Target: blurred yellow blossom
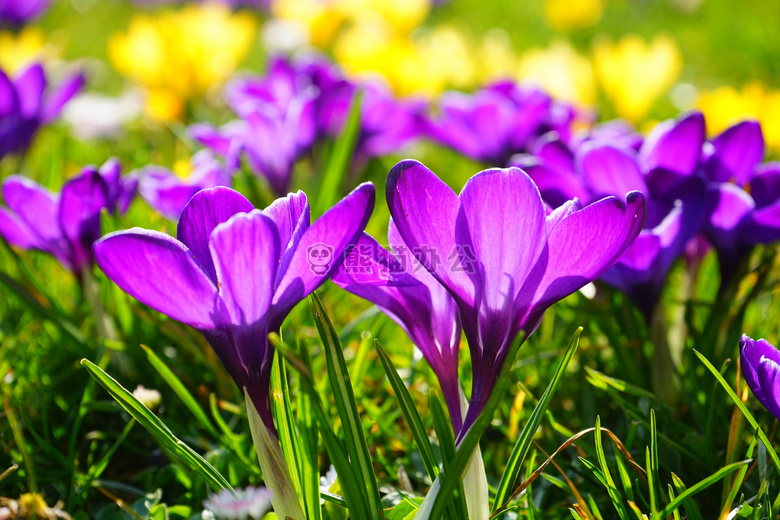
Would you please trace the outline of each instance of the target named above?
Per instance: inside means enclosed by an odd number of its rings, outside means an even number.
[[[545,0],[544,5],[544,14],[546,19],[551,27],[559,31],[566,31],[578,28],[589,27],[596,24],[602,17],[604,6],[604,0]]]
[[[723,86],[713,90],[700,92],[697,102],[697,106],[704,114],[706,119],[708,132],[712,135],[718,134],[736,122],[746,119],[757,119],[761,124],[767,146],[780,152],[780,90],[769,89],[766,85],[760,82],[752,82],[743,86],[741,92],[730,86]]]
[[[657,100],[662,95],[671,87],[680,75],[683,63],[681,54],[674,39],[668,35],[662,34],[656,36],[649,45],[638,35],[625,35],[616,44],[607,38],[599,38],[594,42],[593,57],[596,74],[605,96],[612,104],[618,116],[637,122],[644,118]]]
[[[127,32],[114,34],[109,41],[108,52],[110,60],[117,70],[148,90],[147,113],[156,119],[167,120],[181,117],[185,103],[206,93],[211,87],[221,85],[232,73],[248,52],[256,34],[256,22],[250,13],[232,13],[226,6],[219,4],[187,5],[179,11],[166,11],[157,16],[138,15],[131,20]]]
[[[272,4],[271,10],[274,18],[299,26],[308,36],[310,44],[321,48],[328,47],[334,39],[335,35],[345,20],[345,16],[333,0],[275,0]]]
[[[548,49],[532,49],[521,56],[517,75],[517,79],[535,84],[543,88],[555,97],[583,106],[589,106],[594,104],[596,100],[596,90],[593,71],[590,61],[575,50],[567,41],[556,41]]]
[[[343,32],[334,45],[334,56],[348,73],[359,75],[382,75],[397,93],[402,95],[417,94],[432,96],[449,87],[464,88],[475,86],[476,65],[469,42],[463,33],[455,27],[443,25],[431,29],[419,30],[411,37],[399,34],[381,17],[367,17]]]
[[[323,48],[328,48],[333,44],[340,29],[346,25],[361,24],[366,18],[371,19],[379,18],[398,35],[407,35],[422,23],[431,8],[431,0],[275,0],[272,4],[272,12],[275,18],[296,24],[307,32],[311,44]]]
[[[47,45],[46,37],[41,29],[31,26],[27,26],[16,35],[8,31],[0,31],[0,68],[11,75],[36,61],[54,56],[56,54],[51,47]]]

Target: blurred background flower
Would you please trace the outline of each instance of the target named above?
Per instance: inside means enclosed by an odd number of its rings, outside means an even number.
[[[225,6],[217,4],[186,5],[180,11],[165,11],[155,16],[140,14],[133,17],[126,32],[117,33],[110,38],[108,52],[111,62],[119,72],[147,90],[146,111],[151,118],[162,121],[184,118],[187,103],[226,81],[245,57],[256,34],[256,20],[247,13],[233,13]]]

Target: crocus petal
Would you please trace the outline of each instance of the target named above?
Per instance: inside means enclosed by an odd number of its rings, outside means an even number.
[[[722,182],[732,181],[741,186],[749,182],[755,174],[755,170],[763,158],[764,154],[764,140],[760,124],[755,121],[744,121],[729,128],[712,140],[713,152],[706,167],[709,179],[713,181]]]
[[[269,206],[263,210],[264,214],[271,218],[275,224],[278,232],[282,256],[280,262],[278,272],[286,272],[293,254],[297,247],[301,237],[310,225],[310,211],[308,201],[305,193],[299,190],[298,192],[276,200]]]
[[[622,198],[632,191],[647,193],[647,185],[632,152],[609,145],[601,145],[589,146],[585,145],[577,158],[577,166],[593,195],[593,200],[597,200],[610,195],[614,195]]]
[[[762,208],[755,208],[745,223],[743,241],[748,244],[760,244],[773,242],[780,239],[780,199],[773,204]]]
[[[634,242],[641,231],[645,212],[645,201],[641,192],[630,192],[627,197],[625,205],[616,197],[609,197],[566,216],[550,231],[547,241],[546,258],[537,265],[545,271],[535,291],[529,310],[531,320],[538,319],[543,311],[553,303],[564,298],[600,276],[615,263]]]
[[[669,193],[681,179],[695,173],[698,166],[705,137],[705,122],[702,113],[694,112],[677,121],[667,121],[656,126],[648,135],[639,151],[638,159],[642,170],[648,176],[646,180],[650,188],[659,194]]]
[[[192,253],[184,244],[163,233],[136,228],[109,234],[94,244],[95,260],[103,272],[123,290],[141,302],[174,319],[199,329],[213,328],[226,321],[225,311],[216,287]]]
[[[22,115],[29,117],[36,117],[40,112],[42,107],[43,97],[46,86],[46,77],[42,67],[39,63],[35,63],[23,71],[15,80],[16,89],[19,99],[19,105]]]
[[[780,421],[780,364],[770,358],[762,357],[759,362],[757,369],[758,380],[760,388],[764,395],[764,406]]]
[[[776,363],[780,364],[780,352],[772,345],[764,339],[754,340],[743,334],[740,340],[740,353],[742,373],[749,387],[758,400],[766,407],[769,408],[768,401],[768,397],[761,385],[758,376],[759,365],[762,359],[768,359],[772,360]]]
[[[258,210],[248,213],[239,213],[213,229],[209,245],[217,276],[219,291],[234,325],[248,325],[265,319],[271,301],[280,253],[279,235],[273,221]]]
[[[215,187],[198,192],[189,202],[182,212],[178,223],[177,236],[180,241],[190,249],[213,282],[217,282],[216,272],[209,249],[209,237],[216,226],[226,221],[235,214],[251,212],[254,208],[250,202],[238,192],[226,187]]]
[[[79,175],[68,180],[63,186],[60,199],[59,223],[63,233],[70,243],[72,256],[71,261],[72,268],[78,272],[84,267],[92,263],[92,244],[101,236],[100,215],[101,209],[106,207],[108,199],[107,186],[96,169],[88,167]]]
[[[18,111],[19,109],[19,100],[13,83],[11,80],[1,68],[0,71],[0,118],[5,117]]]
[[[42,248],[39,239],[22,220],[12,213],[0,207],[0,234],[9,244],[26,249],[35,248]]]
[[[23,176],[14,175],[9,177],[3,182],[2,189],[3,197],[7,205],[28,227],[34,233],[44,242],[49,243],[60,241],[62,237],[62,231],[58,224],[58,217],[59,209],[57,196],[53,194],[33,181]]]
[[[327,211],[302,234],[286,270],[278,272],[275,295],[273,300],[274,312],[277,317],[282,318],[301,300],[326,281],[341,264],[347,247],[354,244],[362,233],[374,207],[375,191],[372,183],[363,183]],[[328,251],[327,257],[320,256],[316,257],[312,254],[316,249],[318,253]]]
[[[715,234],[722,233],[728,234],[733,233],[746,216],[755,208],[755,204],[751,196],[736,185],[724,183],[710,185],[709,190],[710,203],[708,209],[709,219],[705,227]]]
[[[647,136],[639,153],[639,159],[643,171],[648,172],[653,169],[660,168],[683,174],[692,173],[698,164],[705,135],[705,121],[702,113],[694,112],[677,121],[670,120],[655,126]]]
[[[455,231],[462,241],[459,245],[472,247],[471,258],[467,258],[477,270],[473,274],[479,281],[481,308],[494,312],[511,313],[512,307],[511,302],[534,265],[544,243],[546,214],[540,194],[532,180],[519,168],[485,170],[475,175],[465,185],[460,195],[461,206]]]
[[[84,75],[80,73],[70,77],[48,94],[43,103],[41,118],[44,123],[48,123],[58,117],[65,104],[83,88],[86,80]]]
[[[404,242],[411,250],[417,258],[456,298],[470,305],[474,305],[475,293],[474,284],[465,271],[452,271],[446,261],[442,260],[441,255],[448,255],[457,250],[455,239],[455,226],[460,203],[456,194],[432,172],[418,161],[406,160],[398,163],[388,174],[386,191],[387,203],[392,217]]]
[[[780,163],[776,162],[770,162],[757,168],[756,175],[750,182],[750,192],[755,202],[757,207],[761,208],[772,204],[780,200]]]

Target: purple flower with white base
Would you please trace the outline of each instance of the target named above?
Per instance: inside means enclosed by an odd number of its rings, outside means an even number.
[[[267,339],[269,332],[279,332],[283,320],[296,304],[329,278],[338,266],[346,248],[358,239],[373,209],[374,187],[368,183],[359,186],[310,226],[308,201],[303,191],[280,198],[264,210],[257,210],[239,193],[228,188],[218,187],[200,191],[189,202],[179,218],[177,239],[158,232],[138,228],[112,233],[99,240],[94,247],[96,262],[110,279],[139,301],[200,331],[210,343],[239,388],[246,388],[268,429],[274,430],[268,393],[273,350]],[[307,248],[322,244],[332,247],[332,260],[323,271],[311,269]]]
[[[389,174],[386,193],[391,215],[404,242],[432,275],[445,286],[457,303],[463,328],[469,343],[473,368],[473,383],[470,403],[461,433],[466,431],[483,409],[505,360],[510,344],[522,329],[528,334],[535,330],[547,308],[597,278],[617,261],[632,244],[641,230],[645,208],[644,197],[638,192],[629,193],[626,204],[616,198],[610,197],[583,208],[577,200],[570,201],[548,215],[538,189],[528,175],[518,168],[484,170],[472,177],[458,196],[420,162],[408,160],[397,164]],[[455,258],[462,269],[454,269],[444,258]]]
[[[455,432],[459,432],[462,426],[460,399],[460,385],[458,375],[458,351],[461,335],[461,329],[457,305],[444,287],[420,264],[403,241],[392,219],[388,231],[389,252],[365,232],[334,276],[333,281],[342,288],[375,304],[404,330],[420,350],[438,379],[451,416]]]
[[[232,171],[226,166],[220,164],[208,150],[202,150],[194,155],[191,160],[192,171],[187,178],[183,179],[170,170],[160,166],[147,166],[133,173],[138,179],[138,192],[147,203],[164,216],[172,220],[177,220],[190,199],[198,192],[204,189],[219,186],[230,186],[232,182]]]
[[[66,181],[59,193],[52,193],[28,178],[16,175],[7,178],[2,184],[2,192],[7,208],[0,207],[0,234],[9,244],[25,249],[37,249],[53,255],[63,266],[72,271],[77,278],[81,279],[84,269],[90,269],[93,261],[92,244],[101,236],[100,213],[104,207],[110,212],[125,212],[135,193],[135,179],[120,176],[120,163],[110,159],[99,169],[92,166],[85,167],[80,174]]]
[[[58,117],[65,103],[81,89],[84,83],[84,75],[78,74],[70,77],[55,88],[50,88],[42,66],[38,62],[28,67],[12,80],[0,69],[0,158],[12,153],[24,153],[29,147],[33,138],[40,127],[51,122]]]
[[[101,269],[122,289],[143,303],[202,332],[239,388],[243,389],[251,431],[266,485],[273,492],[272,503],[279,518],[305,518],[282,454],[273,420],[269,392],[274,350],[268,339],[269,332],[279,332],[283,321],[295,305],[328,279],[341,263],[345,250],[359,238],[373,209],[375,193],[373,185],[365,182],[311,224],[308,201],[304,193],[300,192],[278,199],[264,210],[257,210],[238,192],[222,186],[201,191],[190,200],[179,218],[177,239],[162,233],[136,228],[107,235],[94,245],[95,258]],[[329,259],[318,258],[314,263],[309,252],[314,249],[330,251]]]
[[[271,492],[264,488],[257,488],[250,486],[242,490],[240,489],[234,493],[228,490],[223,490],[215,494],[210,495],[208,499],[203,501],[204,508],[214,514],[218,520],[261,520],[271,508]]]
[[[754,340],[743,334],[740,340],[740,354],[742,373],[750,389],[754,395],[765,408],[770,411],[775,418],[780,420],[780,351],[764,339]]]

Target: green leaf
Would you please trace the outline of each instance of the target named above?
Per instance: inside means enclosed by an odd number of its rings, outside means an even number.
[[[746,418],[753,429],[757,431],[759,438],[768,449],[768,453],[772,459],[776,469],[780,472],[780,459],[775,451],[772,447],[772,444],[761,429],[753,416],[741,400],[717,370],[701,353],[694,349],[693,352],[716,378],[732,400]]]
[[[629,514],[615,484],[608,466],[602,443],[600,417],[597,416],[595,426],[595,432],[594,432],[596,453],[599,464],[604,480],[604,484],[611,499],[619,515],[622,520],[629,520]]]
[[[664,509],[659,512],[658,517],[663,518],[669,515],[683,504],[687,498],[692,496],[712,485],[730,473],[750,463],[751,459],[730,464],[722,468],[684,491],[667,505]]]
[[[432,391],[428,393],[434,427],[439,443],[443,466],[445,471],[450,469],[455,458],[456,452],[455,440],[451,421],[447,416],[443,405],[437,394]],[[454,500],[449,510],[452,513],[455,520],[467,518],[468,513],[463,484],[462,479],[454,496]]]
[[[325,170],[321,176],[321,182],[317,196],[317,213],[321,215],[331,207],[340,198],[342,186],[350,165],[354,149],[356,145],[360,129],[362,91],[357,90],[352,100],[349,113],[345,127],[342,133],[336,141],[332,149],[330,157]]]
[[[338,475],[338,481],[344,495],[351,517],[356,518],[369,518],[370,516],[364,493],[364,486],[359,479],[358,469],[352,464],[342,444],[334,433],[322,407],[321,401],[312,381],[308,350],[305,342],[301,342],[301,365],[292,365],[299,368],[300,380],[303,391],[309,394],[312,414],[319,426],[319,432],[328,455]],[[323,499],[332,501],[328,493],[321,492]]]
[[[317,448],[319,435],[312,409],[314,405],[308,392],[302,391],[298,392],[297,415],[300,448],[299,452],[300,460],[299,466],[302,492],[304,499],[304,509],[308,520],[321,520],[322,512],[320,504],[321,497],[319,464]],[[305,364],[309,366],[308,351],[305,345],[301,340],[299,350]],[[301,380],[304,375],[300,375]]]
[[[520,473],[522,465],[532,444],[534,436],[543,418],[553,396],[560,385],[567,367],[578,347],[582,328],[580,327],[575,332],[549,384],[525,425],[516,442],[496,491],[496,495],[493,507],[493,513],[497,512],[511,499],[512,491]]]
[[[470,461],[474,450],[478,448],[480,438],[492,420],[496,409],[503,400],[511,377],[511,369],[520,347],[526,339],[525,331],[521,331],[510,346],[510,347],[493,390],[483,410],[466,433],[459,444],[457,452],[451,467],[439,474],[441,485],[433,503],[429,519],[439,519],[443,517],[444,511],[451,499],[452,494],[462,479]]]
[[[168,384],[202,426],[216,439],[220,439],[220,435],[204,411],[197,402],[193,396],[181,381],[165,363],[150,349],[146,345],[141,345],[150,363]]]
[[[301,486],[299,466],[300,454],[289,395],[289,391],[284,361],[277,350],[274,354],[274,358],[271,376],[271,405],[277,428],[279,440],[290,474],[293,484],[298,495],[303,497]]]
[[[438,474],[438,464],[429,439],[413,401],[391,361],[378,340],[374,340],[378,355],[395,394],[397,400],[417,445],[427,472],[432,482]]]
[[[178,439],[160,419],[115,380],[96,365],[87,359],[83,359],[81,363],[88,371],[93,378],[110,393],[113,398],[160,443],[187,466],[199,475],[216,491],[226,489],[232,492],[233,489],[227,480],[209,463],[182,441]]]
[[[332,324],[317,294],[313,292],[309,298],[316,325],[322,342],[325,355],[329,382],[343,427],[349,459],[356,468],[361,481],[365,486],[363,490],[366,503],[369,509],[370,518],[379,520],[381,508],[378,488],[366,441],[341,346]]]

